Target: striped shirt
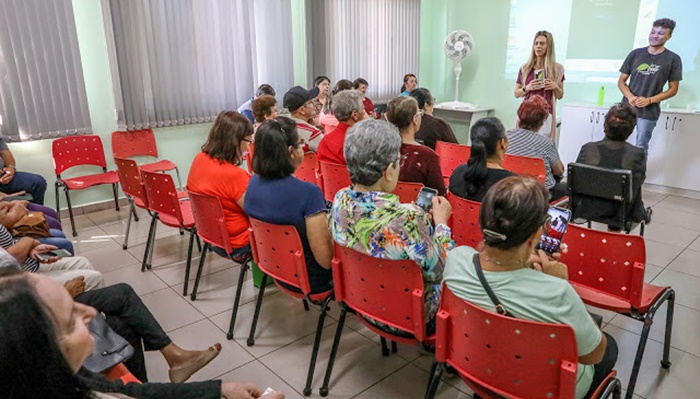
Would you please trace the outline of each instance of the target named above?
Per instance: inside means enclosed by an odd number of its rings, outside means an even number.
[[[15,241],[11,234],[4,226],[0,224],[0,246],[6,250],[15,244]],[[22,270],[28,272],[36,272],[39,267],[39,262],[31,257],[27,256],[27,257],[22,265]]]
[[[317,128],[307,122],[297,118],[291,118],[296,122],[297,126],[297,130],[300,137],[303,138],[306,144],[304,151],[310,151],[317,152],[318,146],[320,142],[323,137],[323,133]]]
[[[544,160],[546,172],[545,184],[548,190],[555,186],[556,182],[553,175],[552,167],[560,161],[559,154],[553,141],[535,132],[520,128],[516,128],[507,132],[508,144],[507,154],[539,158]]]

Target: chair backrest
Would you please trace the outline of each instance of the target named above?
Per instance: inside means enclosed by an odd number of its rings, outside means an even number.
[[[573,218],[578,218],[580,213],[593,220],[597,220],[595,211],[601,208],[606,215],[597,215],[610,217],[610,208],[600,206],[601,201],[612,206],[617,203],[619,207],[616,217],[619,221],[621,227],[624,227],[627,210],[627,206],[634,200],[632,174],[631,170],[617,169],[610,169],[575,163],[570,163],[567,167],[567,183],[570,200],[570,206]]]
[[[151,211],[174,218],[183,224],[183,217],[179,202],[178,194],[172,177],[166,174],[141,170],[142,178],[145,188],[146,194],[148,201],[148,207]]]
[[[112,142],[112,150],[115,157],[126,158],[136,156],[149,156],[157,158],[158,154],[154,133],[150,127],[146,129],[131,131],[114,131],[111,138]]]
[[[225,218],[223,207],[219,198],[212,196],[191,191],[187,189],[188,196],[191,202],[191,206],[196,228],[197,234],[204,242],[221,248],[230,254],[233,250],[231,245]]]
[[[460,165],[467,163],[470,156],[470,146],[445,142],[437,140],[435,149],[437,154],[439,157],[443,177],[450,177],[455,169]]]
[[[298,232],[294,226],[288,225],[275,225],[249,217],[250,226],[248,230],[254,260],[260,269],[274,279],[299,288],[304,295],[309,295],[311,290],[306,267],[303,248]]]
[[[254,173],[252,165],[252,160],[254,153],[254,142],[252,142],[248,144],[246,151],[246,155],[245,157],[248,169],[248,172],[252,174]]]
[[[106,162],[103,145],[99,136],[95,135],[80,135],[55,139],[52,144],[52,151],[55,173],[59,175],[68,168],[81,165],[95,165],[106,169]]]
[[[322,181],[322,189],[324,194],[324,198],[328,201],[333,201],[336,193],[340,190],[351,185],[349,173],[346,165],[335,164],[319,161],[319,168]]]
[[[505,154],[502,164],[503,168],[519,175],[533,176],[544,183],[546,176],[546,168],[543,159],[509,154]]]
[[[316,176],[318,168],[318,163],[316,154],[312,152],[308,152],[304,154],[304,159],[302,162],[297,168],[294,174],[294,176],[303,181],[309,182],[310,183],[317,184],[317,178]]]
[[[130,197],[141,200],[144,204],[145,207],[148,207],[148,202],[147,197],[139,168],[136,161],[126,158],[114,157],[114,160],[117,167],[117,172],[123,192]]]
[[[396,187],[393,192],[395,194],[398,196],[401,203],[411,203],[412,201],[416,201],[418,195],[420,191],[424,186],[422,183],[408,182],[403,182],[399,181]]]
[[[345,247],[335,244],[335,256],[332,263],[335,300],[343,302],[357,313],[414,335],[418,341],[425,341],[424,299],[423,297],[424,285],[420,267],[412,260],[391,260],[375,258]]]
[[[490,393],[510,398],[563,398],[572,399],[575,395],[578,360],[575,334],[570,326],[562,324],[548,324],[503,316],[483,309],[457,297],[447,286],[443,285],[441,303],[436,322],[436,361],[445,362],[454,367],[467,384],[478,393]]]
[[[568,266],[569,281],[575,284],[592,288],[597,291],[606,293],[630,304],[636,308],[641,307],[644,281],[644,276],[646,257],[644,238],[639,236],[589,229],[570,223],[563,241],[569,246],[568,253],[562,254],[561,261]]]
[[[466,245],[475,248],[483,239],[479,223],[479,219],[480,203],[462,198],[449,192],[447,198],[452,206],[452,212],[450,225],[452,230],[452,237],[458,245]]]

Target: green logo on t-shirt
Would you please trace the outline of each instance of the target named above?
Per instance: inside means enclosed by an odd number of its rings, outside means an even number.
[[[649,68],[649,64],[645,63],[642,63],[637,67],[637,71],[645,71]]]

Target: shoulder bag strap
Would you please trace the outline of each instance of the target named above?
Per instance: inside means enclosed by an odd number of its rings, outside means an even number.
[[[483,271],[480,264],[479,254],[475,253],[473,259],[474,267],[475,267],[477,275],[481,283],[487,294],[495,306],[497,313],[506,316],[511,317],[515,317],[507,311],[493,291],[490,286],[484,275]]]

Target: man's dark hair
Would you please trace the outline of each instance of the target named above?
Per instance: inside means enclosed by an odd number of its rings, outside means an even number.
[[[360,86],[361,85],[369,86],[368,81],[361,77],[356,79],[353,82],[353,87],[354,89],[358,89]]]
[[[672,34],[676,26],[676,22],[674,20],[667,18],[661,18],[653,22],[653,27],[661,27],[669,30],[669,33]]]
[[[616,141],[626,141],[633,131],[637,121],[637,115],[635,109],[630,105],[626,103],[617,103],[610,108],[605,116],[604,127],[605,136],[609,139]]]
[[[274,119],[265,121],[258,129],[255,135],[255,140],[253,157],[252,162],[253,171],[261,177],[267,179],[274,179],[283,178],[293,174],[295,170],[295,168],[290,157],[289,146],[296,148],[298,144],[299,138],[295,122],[291,119],[286,117],[278,117]]]
[[[267,95],[276,96],[276,93],[274,89],[271,85],[267,84],[263,84],[258,87],[258,88],[255,94],[255,97],[259,97],[263,95]]]

